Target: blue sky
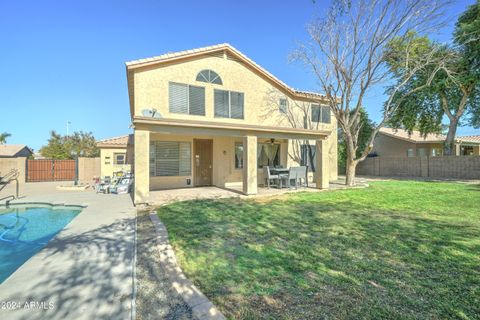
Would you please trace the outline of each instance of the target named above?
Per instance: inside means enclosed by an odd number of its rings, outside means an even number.
[[[47,141],[50,129],[65,134],[67,121],[71,122],[70,131],[79,130],[92,131],[97,139],[129,133],[130,122],[126,79],[124,62],[169,52],[188,49],[226,42],[234,46],[292,87],[310,90],[318,90],[314,77],[299,64],[289,63],[288,57],[298,42],[306,39],[305,25],[316,15],[321,15],[327,7],[327,1],[317,0],[315,4],[310,0],[199,1],[40,1],[5,0],[0,3],[0,66],[2,73],[0,84],[0,131],[12,133],[7,143],[25,143],[37,150]],[[433,37],[447,42],[456,18],[473,0],[456,2],[449,11],[452,17],[450,26]],[[383,99],[382,94],[373,95],[365,102],[371,117],[376,121]],[[480,134],[479,130],[466,127],[459,129],[459,134]]]

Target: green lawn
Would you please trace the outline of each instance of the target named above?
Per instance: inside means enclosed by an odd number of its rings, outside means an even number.
[[[317,193],[297,193],[269,199],[247,200],[234,199],[190,201],[172,204],[158,209],[159,217],[166,225],[179,262],[185,273],[228,318],[241,319],[373,319],[384,318],[399,319],[480,318],[480,185],[430,182],[397,181],[372,183],[370,188]]]

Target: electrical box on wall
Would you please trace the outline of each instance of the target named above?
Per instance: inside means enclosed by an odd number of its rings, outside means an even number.
[[[191,185],[191,180],[192,179],[188,178],[186,180],[187,185]]]

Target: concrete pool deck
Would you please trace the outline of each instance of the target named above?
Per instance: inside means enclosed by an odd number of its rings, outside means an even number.
[[[20,195],[27,195],[10,203],[35,202],[59,203],[88,206],[75,218],[40,251],[27,261],[0,285],[0,318],[9,319],[131,319],[132,312],[133,271],[136,210],[129,195],[111,195],[97,194],[91,189],[84,191],[60,191],[55,189],[60,183],[25,183],[20,190]],[[8,190],[2,190],[0,198],[9,195]]]

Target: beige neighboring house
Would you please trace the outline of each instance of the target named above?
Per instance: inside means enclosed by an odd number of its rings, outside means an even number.
[[[32,156],[33,152],[28,146],[20,144],[1,144],[0,147],[0,158],[10,158],[27,157]]]
[[[264,184],[264,166],[297,166],[307,161],[305,154],[309,151],[316,154],[310,166],[315,166],[315,172],[309,174],[318,188],[328,188],[329,180],[337,179],[337,124],[322,95],[292,89],[253,61],[227,43],[193,50],[171,53],[126,63],[131,118],[134,128],[134,140],[135,204],[148,201],[150,191],[164,189],[214,185],[225,189],[237,184],[246,195],[257,194],[257,186]],[[296,129],[286,121],[285,112],[292,111],[302,124]],[[303,124],[306,120],[316,122],[316,130],[303,129]],[[307,105],[311,111],[305,114],[293,107],[298,104]]]
[[[480,135],[472,135],[470,136],[461,136],[457,137],[457,150],[459,155],[480,155]]]
[[[102,177],[112,177],[114,172],[122,171],[129,172],[132,170],[133,156],[133,134],[105,139],[97,141],[97,146],[100,150],[100,173]]]
[[[371,152],[383,157],[404,157],[427,156],[443,156],[443,146],[446,136],[439,134],[429,134],[425,136],[421,135],[419,131],[414,131],[410,135],[407,130],[386,128],[381,128],[374,142],[374,148]],[[457,137],[455,140],[455,155],[480,155],[480,136],[468,136],[464,137]]]

